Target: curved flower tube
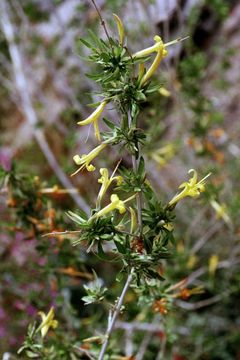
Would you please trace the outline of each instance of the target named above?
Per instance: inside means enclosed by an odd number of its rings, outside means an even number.
[[[131,216],[131,226],[130,231],[132,235],[137,229],[137,216],[135,210],[131,207],[129,207],[130,212]]]
[[[123,180],[124,179],[120,176],[114,176],[115,170],[109,179],[109,173],[107,168],[101,168],[100,171],[101,176],[98,180],[98,182],[102,184],[98,196],[98,203],[100,203],[106,192],[108,188],[114,180],[115,182],[116,180],[117,186],[120,186]]]
[[[231,224],[231,220],[227,212],[227,208],[225,204],[220,204],[216,201],[215,200],[211,200],[210,203],[214,210],[215,210],[216,214],[216,218],[219,219],[223,219],[226,223]]]
[[[123,44],[125,32],[124,31],[124,27],[122,22],[120,18],[115,14],[113,14],[115,20],[117,25],[119,36],[119,42],[122,47]]]
[[[41,335],[43,339],[44,338],[51,327],[54,329],[58,326],[58,321],[56,320],[54,320],[54,309],[52,306],[48,314],[47,315],[43,312],[38,312],[38,313],[41,317],[42,318],[42,322],[38,328],[36,332],[41,331]]]
[[[145,68],[144,63],[140,63],[139,65],[138,74],[138,82],[140,83],[143,77],[145,72]]]
[[[210,173],[201,180],[197,182],[197,173],[194,169],[190,169],[187,173],[193,173],[193,177],[187,182],[182,183],[179,187],[180,189],[183,188],[182,192],[178,194],[175,195],[168,205],[170,207],[177,204],[180,200],[188,196],[192,197],[194,198],[199,196],[201,192],[205,192],[205,179],[209,177],[212,174]]]
[[[171,92],[164,87],[160,87],[158,91],[160,95],[161,95],[165,97],[170,97],[171,96]]]
[[[144,76],[144,65],[140,64],[139,68],[139,72],[138,79],[141,80],[140,85],[143,85],[153,74],[156,70],[160,63],[163,57],[167,56],[167,52],[166,47],[175,44],[188,38],[188,36],[183,38],[179,38],[164,44],[160,36],[156,35],[154,38],[156,44],[152,46],[139,51],[132,55],[132,58],[136,59],[140,58],[145,57],[152,54],[153,52],[157,52],[157,55],[153,63]],[[165,92],[164,92],[163,96],[169,96],[169,94]]]
[[[219,259],[218,255],[214,254],[212,255],[211,256],[209,260],[208,269],[210,275],[213,276],[214,276],[218,266],[219,260]]]
[[[151,154],[151,156],[157,163],[160,167],[161,167],[167,164],[173,157],[175,155],[176,149],[172,143],[170,143],[166,145],[157,150]]]
[[[157,41],[155,45],[152,46],[139,51],[132,55],[132,58],[140,58],[145,57],[152,54],[153,52],[157,52],[160,48],[163,45],[165,46],[163,47],[167,47],[177,43],[181,41],[183,41],[189,38],[189,36],[187,36],[183,38],[178,38],[174,40],[167,43],[163,44],[162,45],[159,41],[155,40],[156,37],[160,38],[157,34],[154,38],[154,40]]]
[[[155,39],[156,37],[160,38],[160,37],[156,35],[154,38],[155,41],[156,41],[155,45],[152,46],[139,51],[132,55],[132,58],[136,59],[140,58],[145,57],[152,54],[154,52],[158,52],[162,45],[162,43],[156,40]]]
[[[86,119],[77,123],[79,125],[87,125],[93,123],[94,125],[95,132],[95,136],[100,142],[100,133],[98,123],[99,118],[101,114],[105,108],[107,103],[107,101],[104,101],[100,103],[100,104],[92,114]]]
[[[111,197],[111,203],[93,215],[89,220],[90,221],[93,219],[98,218],[107,214],[110,212],[111,212],[116,209],[118,210],[120,214],[123,214],[126,210],[125,203],[133,199],[137,195],[134,195],[130,197],[123,201],[119,199],[119,198],[116,194],[112,194]]]
[[[85,168],[89,171],[94,171],[95,169],[95,168],[91,163],[93,159],[98,156],[101,151],[108,145],[104,143],[102,143],[91,151],[88,155],[84,154],[82,156],[76,155],[73,158],[74,162],[78,165],[81,165],[81,167],[75,172],[70,176],[72,176],[76,175],[78,172]]]
[[[163,43],[162,38],[156,35],[154,38],[155,41],[158,46],[157,54],[152,64],[145,74],[142,78],[140,84],[142,86],[150,79],[158,67],[162,59],[167,55],[167,51]]]

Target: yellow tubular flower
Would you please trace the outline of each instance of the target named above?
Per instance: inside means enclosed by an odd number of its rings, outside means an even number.
[[[156,35],[154,38],[155,41],[156,41],[156,43],[156,44],[152,46],[145,49],[139,51],[132,55],[132,58],[136,59],[139,58],[145,57],[152,54],[154,52],[158,52],[158,50],[163,46],[162,41],[160,42],[157,40],[155,40],[156,39],[160,38],[160,37]]]
[[[182,192],[174,196],[172,200],[169,202],[168,206],[171,207],[176,204],[182,199],[188,196],[192,197],[194,198],[199,196],[201,192],[205,192],[205,179],[209,177],[211,175],[210,173],[201,180],[198,183],[197,178],[197,173],[194,169],[190,169],[188,173],[193,173],[193,177],[187,182],[182,183],[179,187],[180,189],[183,188]]]
[[[124,31],[124,27],[122,22],[120,18],[115,14],[113,14],[115,20],[117,25],[119,36],[119,42],[122,47],[123,44],[125,32]]]
[[[98,121],[101,114],[105,108],[107,103],[107,101],[104,101],[100,103],[100,104],[92,114],[86,119],[77,123],[79,125],[87,125],[93,123],[94,125],[95,132],[95,136],[100,142],[100,134],[98,125]]]
[[[189,36],[183,38],[179,38],[164,44],[163,43],[158,41],[158,38],[160,38],[157,34],[154,38],[154,39],[156,42],[156,44],[152,46],[137,52],[131,56],[133,57],[131,58],[140,58],[145,57],[152,54],[154,52],[158,52],[159,49],[163,46],[165,48],[169,46],[173,45],[181,41],[182,41],[186,40]]]
[[[132,196],[123,201],[119,199],[119,198],[116,194],[112,194],[111,197],[111,203],[93,215],[89,220],[89,221],[93,219],[98,218],[107,214],[110,212],[111,212],[116,209],[118,210],[120,214],[123,214],[126,210],[125,203],[131,200],[136,196],[134,195]]]
[[[161,167],[165,165],[172,159],[176,152],[176,149],[174,145],[170,143],[158,149],[151,154],[151,156],[158,164]]]
[[[56,320],[54,320],[54,309],[52,306],[48,314],[46,316],[46,314],[42,312],[38,312],[38,313],[41,317],[42,318],[42,322],[38,328],[36,332],[41,331],[41,335],[43,339],[44,338],[51,327],[54,329],[58,326],[58,321]]]
[[[158,91],[160,95],[161,95],[165,97],[170,97],[171,95],[170,91],[168,91],[165,87],[161,87]]]
[[[214,276],[218,266],[219,260],[219,259],[218,255],[212,255],[209,260],[209,267],[208,265],[209,274],[212,276]]]
[[[216,218],[219,219],[223,219],[227,224],[231,224],[231,220],[228,214],[227,213],[227,209],[225,204],[220,204],[216,201],[215,200],[211,200],[210,203],[214,210],[215,210],[216,214]]]
[[[198,260],[198,257],[195,255],[190,255],[190,256],[187,262],[187,267],[188,269],[192,269],[196,264]]]
[[[162,59],[167,55],[167,51],[164,44],[163,43],[161,37],[160,37],[156,35],[154,38],[159,47],[158,46],[157,54],[152,64],[143,77],[140,84],[141,86],[149,80],[152,76],[158,67]]]
[[[88,155],[84,154],[82,156],[76,155],[73,158],[74,162],[78,165],[81,165],[81,167],[75,172],[70,176],[72,176],[76,175],[78,172],[85,168],[89,171],[94,171],[95,169],[95,168],[91,163],[94,158],[98,156],[101,151],[108,145],[103,143],[102,143],[91,151]]]
[[[138,81],[141,81],[142,77],[143,78],[145,71],[145,67],[143,63],[140,63],[139,66],[138,77]]]
[[[109,173],[107,168],[101,168],[100,171],[101,176],[98,180],[98,182],[102,184],[98,196],[98,202],[102,202],[101,201],[107,190],[113,181],[116,181],[117,185],[118,186],[122,184],[123,178],[120,176],[114,176],[115,170],[109,179]]]

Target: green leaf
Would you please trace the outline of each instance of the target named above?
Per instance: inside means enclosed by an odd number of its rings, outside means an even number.
[[[37,358],[40,356],[38,354],[34,353],[31,351],[27,350],[26,353],[26,355],[30,358]]]
[[[149,276],[155,279],[157,279],[163,281],[166,279],[163,277],[157,272],[153,270],[149,269],[147,269],[146,272]]]
[[[88,31],[90,37],[97,46],[98,44],[99,49],[101,49],[101,51],[104,51],[105,49],[103,46],[102,42],[89,28]]]
[[[146,94],[150,94],[157,91],[161,88],[162,84],[157,84],[159,85],[151,86],[145,91]]]
[[[69,218],[76,223],[80,225],[84,225],[82,224],[86,223],[86,220],[79,215],[71,211],[69,211],[66,213]]]
[[[144,159],[142,156],[139,161],[138,172],[141,177],[143,174],[145,174],[145,164]]]
[[[81,38],[79,40],[87,47],[91,49],[93,49],[94,48],[92,44],[91,44],[87,41]]]
[[[118,251],[120,252],[118,253],[125,254],[126,254],[126,249],[120,241],[121,240],[118,240],[114,239],[114,242],[116,246]]]
[[[106,125],[111,129],[113,129],[111,130],[115,129],[116,125],[115,127],[115,124],[108,120],[107,118],[103,117],[103,120]]]
[[[105,253],[102,246],[101,242],[98,242],[98,255],[101,259],[105,260],[109,260],[109,258]]]

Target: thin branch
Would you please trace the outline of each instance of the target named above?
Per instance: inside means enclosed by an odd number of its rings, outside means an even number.
[[[220,301],[222,299],[222,295],[217,295],[208,299],[203,300],[193,303],[189,303],[185,301],[177,300],[176,303],[179,307],[184,309],[187,310],[193,311],[201,308],[204,307],[208,306]]]
[[[111,334],[114,328],[115,323],[119,314],[121,310],[122,305],[127,291],[133,278],[134,269],[132,268],[129,275],[128,274],[127,280],[124,286],[123,290],[119,299],[116,306],[112,316],[109,322],[107,331],[105,335],[105,339],[102,346],[100,354],[98,360],[103,360],[108,344]]]
[[[223,227],[223,223],[219,222],[217,222],[210,226],[210,227],[206,233],[197,241],[191,250],[191,254],[196,254],[204,245],[209,239]]]
[[[137,354],[135,358],[137,360],[143,360],[144,358],[144,356],[146,352],[146,350],[152,338],[152,336],[151,332],[149,332],[145,334],[141,343],[139,347],[138,353]]]
[[[140,331],[153,333],[157,332],[156,333],[163,330],[163,329],[159,324],[147,323],[143,323],[136,321],[134,321],[130,323],[118,320],[115,325],[115,328],[122,329],[126,331],[127,330],[132,331],[130,332],[136,331]]]
[[[95,356],[94,358],[87,350],[77,346],[74,346],[75,349],[80,352],[84,355],[86,356],[91,360],[95,360]]]
[[[107,37],[112,50],[113,51],[112,45],[111,43],[109,34],[106,26],[105,21],[102,16],[100,11],[94,0],[91,0],[92,3],[96,10],[104,30]]]
[[[12,23],[11,22],[9,14],[10,14],[10,9],[5,0],[0,1],[1,16],[0,20],[3,32],[8,43],[9,51],[12,62],[15,77],[16,85],[21,101],[24,114],[28,123],[34,130],[34,136],[37,142],[48,162],[50,166],[55,173],[62,185],[67,188],[72,188],[72,184],[64,172],[63,172],[56,159],[46,140],[45,136],[41,129],[36,128],[38,122],[37,115],[34,109],[32,102],[26,77],[23,70],[24,68],[22,58],[18,47],[15,41],[15,37]],[[88,213],[89,208],[85,201],[76,193],[71,193],[70,195],[79,207]]]
[[[68,230],[61,232],[54,231],[54,232],[47,233],[42,235],[42,237],[47,237],[58,236],[67,235],[78,234],[82,232],[82,230],[66,231]]]
[[[125,332],[125,353],[127,357],[131,357],[133,354],[133,333],[130,329],[126,329]]]
[[[190,284],[194,283],[194,281],[209,271],[207,265],[206,267],[202,267],[198,269],[189,275],[186,280],[186,286]],[[235,258],[230,260],[224,260],[219,262],[217,266],[217,269],[227,268],[231,268],[234,266],[239,264],[240,262],[240,258],[238,257]]]
[[[164,326],[163,328],[162,324],[156,323],[149,323],[145,322],[143,323],[136,321],[134,321],[130,323],[118,320],[115,325],[115,328],[120,329],[132,331],[132,332],[137,331],[149,332],[153,334],[156,333],[156,334],[160,332],[164,331]],[[176,332],[181,335],[189,335],[189,329],[185,327],[181,326],[177,327],[176,326],[175,332]]]
[[[164,335],[161,342],[161,347],[159,352],[156,358],[156,360],[164,360],[165,358],[165,351],[166,349],[167,339],[166,335]]]
[[[73,193],[78,193],[79,191],[79,190],[75,188],[69,189],[61,189],[57,187],[59,186],[55,186],[51,188],[45,188],[39,191],[42,194],[48,195],[46,194],[63,195]]]

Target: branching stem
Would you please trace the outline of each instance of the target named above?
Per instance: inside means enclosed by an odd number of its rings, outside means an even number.
[[[116,306],[113,314],[111,318],[110,319],[107,330],[105,335],[105,339],[102,346],[98,360],[103,360],[108,344],[111,335],[114,328],[114,326],[122,306],[124,299],[126,293],[132,281],[134,272],[134,268],[131,268],[130,272],[128,276],[122,292]],[[142,196],[141,192],[139,193],[138,193],[136,198],[137,206],[138,230],[140,235],[142,232]],[[136,154],[132,156],[132,165],[134,172],[137,172],[138,168],[137,154]],[[130,128],[132,124],[132,119],[129,111],[128,116],[128,120],[129,128]]]

